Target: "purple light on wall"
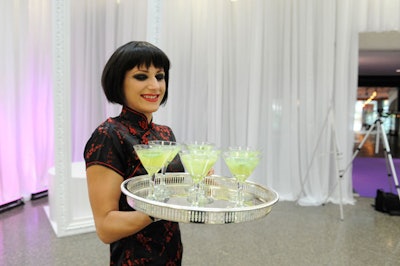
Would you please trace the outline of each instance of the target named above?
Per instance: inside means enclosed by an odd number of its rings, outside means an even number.
[[[32,64],[29,72],[23,72],[20,77],[14,88],[4,93],[0,99],[0,123],[3,127],[0,140],[0,205],[24,197],[28,197],[33,193],[47,189],[48,177],[47,171],[52,166],[54,161],[53,140],[53,106],[50,70],[50,64],[46,62],[42,63],[43,69],[37,68],[37,63],[35,60]],[[47,73],[43,70],[47,69]]]

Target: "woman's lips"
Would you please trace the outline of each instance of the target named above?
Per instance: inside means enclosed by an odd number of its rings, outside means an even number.
[[[153,102],[157,102],[159,97],[159,95],[151,94],[144,94],[146,95],[142,95],[142,96],[146,101]]]

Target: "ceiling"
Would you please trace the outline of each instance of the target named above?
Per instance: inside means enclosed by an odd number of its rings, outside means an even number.
[[[395,71],[400,68],[400,32],[391,31],[389,32],[384,32],[362,33],[359,34],[359,76],[385,76],[400,77],[400,73]]]
[[[392,99],[397,97],[397,92],[400,87],[400,72],[396,72],[396,70],[400,69],[400,32],[392,31],[388,32],[377,32],[359,33],[359,63],[358,94],[357,96],[358,100],[368,100],[374,94],[374,100],[385,99]]]
[[[393,97],[397,97],[397,88],[389,87],[358,87],[357,94],[357,100],[362,100],[364,101],[369,99],[378,100],[392,99]]]

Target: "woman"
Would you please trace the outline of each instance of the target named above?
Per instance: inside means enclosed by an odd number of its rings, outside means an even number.
[[[152,114],[157,111],[160,105],[166,103],[168,94],[168,84],[170,63],[168,57],[158,48],[148,42],[130,42],[118,48],[110,58],[103,71],[102,78],[102,86],[108,101],[122,105],[122,110],[119,116],[108,119],[97,127],[85,146],[84,155],[86,167],[89,196],[97,233],[102,242],[110,244],[110,265],[181,265],[182,255],[183,250],[178,223],[163,220],[155,222],[151,217],[133,209],[128,205],[125,197],[121,192],[120,186],[123,181],[134,176],[147,174],[133,149],[133,145],[159,139],[175,141],[175,137],[170,127],[158,125],[152,122]],[[184,168],[177,156],[169,166],[167,171],[183,172]]]

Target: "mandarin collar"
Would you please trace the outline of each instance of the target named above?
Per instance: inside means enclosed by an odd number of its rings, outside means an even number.
[[[147,117],[143,114],[132,109],[126,106],[123,106],[120,116],[123,120],[127,120],[130,125],[134,126],[136,125],[145,130],[151,129],[153,127],[153,123],[151,120],[149,124],[147,121]]]

